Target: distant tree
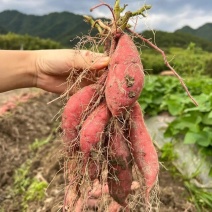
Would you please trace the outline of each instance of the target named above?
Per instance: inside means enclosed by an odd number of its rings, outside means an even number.
[[[62,48],[62,46],[60,43],[53,41],[49,39],[42,39],[38,37],[34,37],[27,35],[20,35],[13,33],[9,32],[9,33],[2,35],[0,35],[0,49],[4,49],[23,50],[21,49],[29,50],[48,49],[53,49]]]
[[[6,34],[7,32],[5,28],[1,26],[0,27],[0,34]]]
[[[160,48],[175,47],[187,48],[191,42],[195,44],[196,49],[197,47],[209,52],[212,52],[212,42],[208,41],[192,35],[180,32],[170,33],[169,32],[157,31],[156,32],[154,35],[152,31],[145,31],[141,34],[145,37],[149,39],[151,39],[151,41],[157,44]]]

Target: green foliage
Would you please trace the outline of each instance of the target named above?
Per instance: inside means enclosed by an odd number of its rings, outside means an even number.
[[[32,36],[38,36],[42,38],[49,38],[59,42],[68,47],[72,47],[76,45],[76,44],[79,39],[73,39],[77,37],[75,36],[80,36],[84,34],[88,34],[91,28],[90,28],[89,24],[85,23],[83,16],[67,12],[63,12],[59,13],[56,12],[41,16],[23,14],[17,11],[12,10],[8,11],[4,11],[0,13],[0,26],[4,26],[5,30],[8,31],[24,35],[24,34],[28,34]],[[204,50],[212,52],[212,42],[203,39],[192,35],[179,32],[172,33],[157,31],[156,34],[156,42],[159,47],[163,48],[169,48],[170,46],[186,48],[190,42],[196,43],[198,47],[202,48]],[[154,42],[154,36],[152,31],[146,31],[142,33],[147,39],[151,38]],[[210,38],[211,38],[210,33],[204,34]],[[204,26],[200,31],[206,32]],[[201,32],[198,36],[202,37],[202,36]],[[210,29],[206,31],[212,31]]]
[[[183,139],[185,144],[194,143],[200,147],[202,153],[212,156],[212,133],[211,129],[212,125],[212,79],[204,77],[194,78],[186,78],[185,81],[191,93],[199,104],[198,108],[192,103],[190,99],[187,95],[179,82],[175,77],[162,76],[147,76],[145,86],[141,95],[139,101],[145,113],[149,115],[155,115],[167,111],[173,116],[175,116],[175,120],[170,123],[165,133],[165,136],[175,138],[179,137]]]
[[[161,161],[165,161],[170,163],[176,159],[177,159],[177,155],[174,151],[174,147],[173,143],[169,143],[171,142],[164,144],[165,145],[161,148],[160,153],[161,151],[160,159]]]
[[[212,23],[207,23],[202,26],[196,29],[194,29],[190,27],[186,26],[176,31],[176,32],[180,32],[189,34],[194,35],[200,37],[201,37],[210,41],[212,41]]]
[[[196,207],[199,212],[206,211],[210,211],[212,207],[212,197],[211,192],[209,192],[201,188],[197,187],[193,184],[187,181],[184,182],[184,183],[191,196],[190,199],[190,201],[194,203]]]
[[[23,208],[27,208],[28,202],[35,201],[39,201],[43,199],[45,195],[45,191],[48,185],[46,182],[42,181],[42,182],[38,180],[35,178],[33,178],[30,185],[24,194],[23,199],[23,200],[22,204]]]
[[[206,61],[205,68],[205,73],[211,77],[212,77],[212,57],[210,59],[209,57]]]
[[[198,166],[197,169],[188,179],[186,176],[182,176],[172,162],[178,157],[176,153],[174,151],[174,144],[172,143],[166,143],[162,148],[160,151],[160,161],[164,162],[167,169],[171,172],[174,177],[179,177],[183,180],[184,184],[190,195],[189,200],[190,201],[196,206],[197,211],[210,211],[208,210],[212,208],[212,199],[211,192],[195,186],[195,185],[191,183],[191,179],[195,179],[198,175],[200,170]]]
[[[144,51],[142,55],[141,56],[142,63],[144,67],[146,73],[147,72],[149,74],[158,74],[163,71],[168,69],[167,68],[166,65],[165,66],[162,56],[155,52],[150,54],[149,54]]]
[[[0,27],[0,34],[6,34],[7,32],[5,28],[1,26]]]
[[[212,58],[212,54],[207,52],[202,51],[202,50],[193,43],[190,43],[185,50],[178,48],[169,48],[167,55],[167,57],[170,62],[170,63],[181,76],[199,76],[203,74],[208,75],[212,75],[211,64]],[[164,63],[162,56],[159,53],[147,50],[145,48],[141,51],[143,51],[141,55],[142,62],[146,72],[149,74],[158,74],[163,71],[168,69]]]
[[[198,107],[193,106],[185,105],[183,109],[182,114],[175,114],[178,115],[174,121],[170,124],[165,134],[165,135],[170,137],[173,136],[184,136],[184,143],[188,144],[193,143],[194,143],[198,145],[203,148],[211,147],[212,145],[212,133],[211,129],[212,123],[212,93],[207,95],[203,93],[195,97],[199,105]]]
[[[139,100],[138,100],[142,107],[145,112],[150,115],[155,115],[159,113],[164,111],[168,111],[173,115],[177,112],[172,110],[175,104],[177,109],[177,110],[181,110],[177,107],[177,105],[181,105],[182,103],[182,102],[179,103],[178,99],[178,95],[180,95],[180,99],[184,102],[183,103],[184,104],[191,101],[190,100],[183,91],[184,91],[181,85],[178,80],[174,77],[162,76],[156,76],[150,75],[152,76],[146,76],[146,79],[144,88],[140,97]]]
[[[87,34],[90,29],[89,24],[85,23],[83,16],[67,12],[60,12],[62,13],[54,12],[47,15],[40,16],[23,14],[17,11],[11,10],[9,11],[3,11],[0,15],[0,26],[4,26],[6,30],[12,32],[23,35],[28,34],[32,36],[37,36],[46,39],[51,39],[61,43],[65,46],[69,47],[73,47],[79,39],[74,40],[73,39],[77,36],[81,36],[83,34]],[[70,42],[71,40],[74,41]]]
[[[61,48],[61,44],[58,43],[49,39],[42,39],[38,37],[34,37],[27,35],[20,35],[12,33],[6,33],[8,34],[0,35],[0,49],[9,49],[18,50],[22,49],[26,50],[30,50],[49,49],[54,49]]]
[[[191,41],[192,42],[196,44],[196,46],[206,51],[211,52],[212,52],[212,41],[205,40],[196,36],[180,32],[176,32],[172,33],[170,32],[156,31],[155,34],[151,31],[146,31],[142,32],[142,34],[145,38],[152,39],[150,40],[158,46],[158,47],[163,49],[166,48],[174,47],[181,48],[187,48]],[[140,42],[139,39],[138,42]]]
[[[25,163],[21,165],[21,167],[15,170],[14,179],[14,186],[13,190],[16,195],[19,194],[17,195],[21,194],[25,193],[25,192],[27,188],[30,184],[30,180],[28,176],[30,167],[30,161],[26,161]]]
[[[13,191],[15,195],[19,195],[22,197],[22,201],[21,206],[23,211],[26,211],[28,206],[28,203],[31,201],[38,201],[42,200],[45,195],[45,191],[48,185],[47,182],[43,181],[41,181],[35,178],[31,178],[29,175],[30,171],[31,161],[27,160],[23,165],[22,163],[21,167],[16,170],[14,176],[14,180]]]
[[[39,148],[47,144],[51,141],[52,137],[52,132],[47,138],[41,139],[35,139],[35,141],[30,145],[30,149],[34,151],[38,150]]]

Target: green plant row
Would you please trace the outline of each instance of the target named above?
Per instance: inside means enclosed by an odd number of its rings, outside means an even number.
[[[53,127],[51,132],[48,137],[40,139],[36,138],[34,142],[33,143],[29,145],[30,153],[31,153],[30,158],[26,161],[17,169],[15,171],[13,178],[14,178],[14,182],[12,188],[12,192],[14,196],[20,196],[21,198],[21,205],[20,211],[28,211],[28,208],[29,202],[37,202],[42,201],[46,194],[46,188],[48,187],[48,183],[44,180],[34,177],[30,174],[31,172],[33,160],[32,159],[35,155],[37,151],[53,140],[53,135],[56,129]]]
[[[180,48],[172,48],[166,49],[164,50],[167,55],[168,60],[170,63],[178,72],[181,76],[200,76],[204,74],[205,75],[212,76],[212,53],[207,52],[203,51],[199,48],[196,47],[194,43],[190,43],[190,45],[184,50]],[[158,74],[163,71],[168,69],[164,63],[162,56],[156,52],[154,52],[146,48],[141,47],[143,48],[142,49],[141,57],[143,65],[147,74]]]
[[[26,162],[22,164],[19,168],[15,170],[14,178],[14,182],[13,189],[14,195],[18,195],[22,197],[22,201],[21,205],[22,211],[29,211],[27,210],[28,206],[28,203],[32,201],[39,201],[43,199],[45,195],[45,191],[48,185],[47,182],[38,180],[36,177],[31,178],[29,175],[30,173],[31,160],[27,160]]]
[[[186,78],[185,82],[189,90],[194,98],[198,102],[199,106],[195,106],[182,87],[178,79],[174,77],[166,76],[147,76],[144,88],[140,97],[139,102],[146,115],[153,116],[161,113],[167,111],[170,115],[175,117],[174,121],[170,123],[164,135],[168,137],[182,138],[186,144],[196,143],[203,150],[205,154],[212,156],[212,87],[212,79],[206,77],[190,78]]]

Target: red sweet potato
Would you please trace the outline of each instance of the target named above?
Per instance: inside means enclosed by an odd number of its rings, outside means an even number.
[[[103,139],[104,133],[105,128],[109,121],[111,117],[111,114],[107,107],[106,103],[104,102],[98,106],[87,118],[83,124],[80,133],[80,148],[83,154],[83,172],[87,169],[88,174],[91,180],[98,178],[98,174],[100,173],[100,166],[99,161],[95,161],[91,154],[93,149],[95,153],[96,147],[99,142]]]
[[[132,177],[132,160],[129,148],[128,147],[127,142],[125,139],[124,134],[118,122],[116,122],[114,131],[110,137],[109,140],[109,155],[108,176],[108,184],[109,192],[113,199],[121,205],[125,207],[127,206],[126,199],[128,195],[129,195],[131,191]]]
[[[91,181],[93,181],[99,178],[101,171],[101,166],[99,161],[94,159],[91,157],[90,156],[88,161],[87,158],[87,156],[85,156],[84,159],[84,168],[86,165],[86,169],[89,177]],[[85,163],[88,162],[87,164]]]
[[[90,191],[89,191],[88,195],[89,193],[89,197],[94,198],[99,198],[103,195],[101,194],[109,194],[108,184],[105,184],[101,185],[98,180],[95,180],[93,184],[93,189]],[[140,185],[138,181],[133,181],[131,185],[131,191],[134,191],[140,188]]]
[[[101,139],[103,135],[104,131],[105,128],[108,123],[111,116],[110,112],[109,111],[105,102],[101,104],[87,117],[87,118],[83,124],[80,133],[80,148],[82,152],[86,155],[89,155],[92,148],[94,148]]]
[[[108,185],[104,183],[102,186],[99,181],[100,180],[95,180],[93,184],[93,186],[92,191],[91,189],[88,193],[89,197],[94,198],[101,198],[103,194],[107,194],[109,193],[108,189]]]
[[[112,201],[109,206],[108,208],[108,212],[119,212],[121,210],[121,206],[117,203],[118,202]]]
[[[139,53],[135,45],[131,39],[127,34],[123,34],[120,38],[114,53],[111,58],[109,66],[109,71],[106,83],[105,95],[107,104],[113,116],[119,116],[132,106],[138,98],[142,90],[144,82],[144,76],[143,67],[140,58]]]
[[[142,112],[140,106],[138,102],[136,102],[133,108],[131,113],[130,140],[132,148],[132,153],[135,161],[140,171],[144,177],[145,181],[146,189],[146,200],[149,201],[149,194],[152,188],[156,182],[157,180],[159,169],[159,165],[157,153],[150,136],[145,125]]]
[[[68,152],[68,153],[72,153],[73,149],[75,152],[79,145],[77,142],[78,130],[78,126],[80,123],[82,116],[83,113],[95,95],[96,91],[99,89],[99,85],[95,84],[84,87],[82,90],[81,90],[71,96],[66,105],[63,112],[62,117],[62,118],[63,139],[65,147]]]
[[[71,211],[77,212],[88,211],[97,211],[98,208],[100,204],[100,199],[89,198],[85,199],[84,199],[80,197],[76,203],[76,205],[73,211],[73,208]]]

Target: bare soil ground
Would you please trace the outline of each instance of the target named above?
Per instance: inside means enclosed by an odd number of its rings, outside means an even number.
[[[0,203],[0,212],[24,211],[37,212],[47,212],[62,211],[65,184],[63,176],[63,169],[61,169],[61,165],[63,162],[63,157],[61,154],[61,150],[62,146],[58,131],[53,133],[49,142],[35,151],[31,150],[30,145],[37,139],[42,139],[47,137],[52,133],[52,129],[58,128],[60,120],[57,121],[53,118],[61,108],[62,106],[61,102],[57,101],[50,104],[46,104],[57,96],[47,93],[42,92],[36,96],[24,103],[20,104],[8,114],[0,118]],[[168,171],[161,167],[159,178],[160,190],[160,200],[161,202],[159,211],[164,212],[170,212],[189,211],[194,212],[195,210],[192,204],[188,202],[188,194],[180,179],[173,178]],[[48,186],[45,197],[40,201],[34,201],[28,202],[28,207],[25,211],[21,206],[23,199],[21,195],[16,195],[13,190],[14,186],[14,173],[27,160],[31,160],[31,165],[29,175],[31,178],[36,177],[48,183]]]

